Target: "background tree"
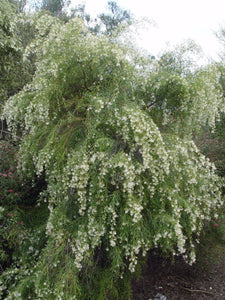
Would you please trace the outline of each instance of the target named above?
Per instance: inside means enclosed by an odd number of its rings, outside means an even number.
[[[109,1],[108,3],[108,7],[109,13],[103,13],[98,16],[102,23],[104,27],[103,32],[104,34],[111,35],[115,30],[119,28],[120,25],[125,24],[130,25],[132,21],[132,19],[130,13],[126,10],[121,9],[117,4],[117,3],[113,1]]]
[[[100,34],[104,34],[109,36],[116,35],[116,31],[120,32],[122,30],[121,25],[127,26],[132,24],[133,20],[131,14],[126,10],[124,10],[118,6],[116,2],[110,1],[108,3],[108,11],[107,13],[103,13],[99,15],[94,19],[85,11],[85,5],[79,5],[74,9],[72,9],[71,17],[77,17],[81,18],[92,33],[100,35]]]
[[[8,0],[8,3],[11,4],[16,11],[18,13],[19,13],[23,12],[25,7],[27,4],[27,0]]]
[[[52,15],[58,16],[62,15],[63,11],[63,9],[67,7],[70,3],[70,0],[42,0],[41,6],[41,10],[42,9],[49,11]]]

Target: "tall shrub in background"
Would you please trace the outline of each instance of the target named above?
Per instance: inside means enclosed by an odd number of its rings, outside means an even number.
[[[225,177],[225,134],[224,130],[225,126],[225,115],[223,109],[218,117],[212,130],[208,124],[202,128],[200,134],[195,137],[196,144],[207,157],[214,163],[217,169],[218,176]],[[223,101],[224,103],[225,89],[225,70],[223,61],[222,61],[216,65],[218,72],[219,76],[219,80],[221,88],[221,92],[223,96]]]
[[[37,40],[26,49],[27,56],[35,49],[37,57],[36,71],[33,81],[6,103],[3,116],[7,119],[10,128],[14,134],[22,130],[22,141],[19,154],[19,165],[22,173],[44,175],[47,182],[47,191],[43,200],[48,203],[49,215],[46,226],[47,243],[33,261],[17,262],[17,278],[13,285],[8,284],[16,272],[3,272],[2,277],[2,289],[9,299],[17,298],[50,299],[129,299],[131,275],[138,270],[146,253],[153,248],[160,248],[164,254],[181,255],[190,263],[195,262],[195,248],[205,220],[211,219],[222,204],[219,179],[216,175],[214,166],[200,153],[194,143],[189,139],[190,133],[197,125],[197,119],[202,123],[215,119],[222,101],[215,87],[208,95],[209,88],[214,87],[213,78],[207,76],[207,69],[184,77],[181,73],[168,74],[163,68],[157,67],[150,61],[125,45],[110,41],[107,36],[95,36],[88,31],[80,19],[74,19],[65,24],[52,17],[44,16],[36,20]],[[183,124],[188,131],[180,135]],[[203,115],[202,111],[208,104],[210,108]],[[177,87],[180,92],[174,100]],[[172,117],[176,124],[169,125]],[[195,120],[191,128],[189,120]],[[168,124],[169,131],[163,127]]]
[[[189,41],[172,51],[168,51],[163,54],[160,59],[155,61],[150,70],[148,63],[142,74],[143,78],[139,82],[138,97],[143,99],[150,112],[151,116],[159,127],[165,132],[173,132],[181,136],[185,136],[190,138],[201,130],[202,126],[206,124],[211,128],[215,128],[215,123],[220,113],[224,111],[225,104],[220,83],[220,73],[216,65],[211,64],[200,68],[195,65],[192,57],[198,57],[200,54],[196,45]]]

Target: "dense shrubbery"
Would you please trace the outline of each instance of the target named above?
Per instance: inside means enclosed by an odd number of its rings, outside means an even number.
[[[211,66],[194,71],[179,54],[167,53],[159,60],[152,61],[148,58],[140,56],[136,50],[115,41],[117,36],[110,32],[111,38],[101,34],[93,35],[80,19],[73,19],[65,23],[46,14],[32,16],[27,23],[22,17],[16,18],[11,10],[12,20],[7,15],[5,7],[1,6],[0,13],[4,15],[4,22],[0,21],[0,28],[6,34],[1,40],[1,67],[4,72],[4,80],[11,83],[0,86],[4,99],[22,90],[7,101],[3,113],[14,136],[19,135],[22,139],[19,149],[18,173],[15,157],[17,142],[1,142],[1,172],[0,237],[1,241],[0,262],[4,271],[1,275],[1,296],[7,299],[129,299],[131,274],[137,275],[148,251],[156,247],[166,255],[181,255],[190,263],[195,262],[195,247],[198,242],[205,221],[216,218],[218,210],[223,204],[220,191],[220,180],[215,173],[215,168],[199,151],[191,140],[192,133],[198,131],[204,123],[213,126],[216,117],[224,108],[216,66]],[[24,77],[17,81],[9,76],[7,64],[19,71],[24,70]],[[18,40],[18,32],[23,33],[22,26],[27,26],[33,38],[21,36]],[[35,68],[36,72],[32,82],[22,87],[31,80]],[[22,54],[25,47],[24,58],[22,63]]]
[[[8,1],[2,0],[0,4],[0,70],[1,74],[0,89],[0,112],[1,114],[4,103],[8,98],[16,93],[21,90],[26,83],[30,82],[34,73],[34,57],[29,57],[26,62],[23,59],[23,52],[26,46],[27,46],[34,36],[31,22],[31,18],[23,14],[16,13],[15,11]]]
[[[9,181],[3,176],[5,198],[19,205],[18,216],[8,220],[9,214],[2,209],[3,230],[19,226],[20,235],[12,265],[1,275],[2,293],[7,299],[117,299],[129,299],[131,274],[137,274],[147,252],[157,247],[166,255],[181,255],[190,263],[195,262],[195,248],[205,221],[215,217],[218,209],[222,204],[220,189],[220,180],[215,173],[215,167],[200,152],[190,139],[191,133],[207,122],[212,124],[223,105],[221,94],[218,89],[216,69],[212,66],[195,72],[181,72],[167,64],[138,56],[137,51],[103,36],[92,35],[80,19],[73,19],[65,24],[55,18],[44,15],[40,18],[33,18],[37,38],[26,48],[25,57],[36,55],[36,71],[33,81],[6,103],[3,114],[13,134],[22,134],[22,140],[19,152],[19,170],[27,178],[45,177],[48,189],[40,195],[38,202],[36,196],[31,197],[32,206],[29,211],[24,202],[26,198],[24,194],[20,204],[17,199],[20,194],[10,182],[12,170],[4,173]]]

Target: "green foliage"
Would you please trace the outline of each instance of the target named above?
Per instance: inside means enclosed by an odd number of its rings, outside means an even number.
[[[108,35],[112,35],[112,34],[115,30],[119,28],[119,26],[123,24],[127,24],[130,25],[132,21],[131,20],[131,16],[129,12],[120,8],[117,4],[117,3],[113,1],[109,1],[108,3],[108,7],[109,13],[107,14],[103,13],[99,15],[99,19],[100,19],[102,23],[105,28],[105,30],[103,30],[104,34]]]
[[[0,295],[2,300],[6,295],[6,290],[13,285],[18,274],[20,279],[32,273],[33,266],[38,256],[46,241],[45,234],[46,221],[48,216],[48,210],[45,204],[36,205],[39,194],[44,188],[43,182],[35,178],[33,181],[29,178],[21,178],[17,171],[17,165],[16,153],[18,150],[18,146],[9,141],[0,141],[0,167],[1,171],[0,176],[0,257],[0,270],[3,275],[1,284]],[[17,268],[21,265],[21,269]],[[22,285],[26,285],[26,282]]]
[[[40,210],[46,217],[30,231],[29,243],[22,240],[26,255],[31,252],[33,256],[26,258],[2,274],[3,290],[8,299],[20,298],[49,299],[130,299],[130,282],[150,249],[159,248],[166,255],[181,255],[190,263],[195,262],[195,246],[199,239],[205,220],[210,220],[223,203],[220,190],[220,181],[215,172],[215,167],[203,156],[189,137],[198,125],[213,121],[219,110],[222,102],[216,88],[216,72],[214,67],[185,75],[175,70],[172,74],[160,63],[154,64],[134,53],[130,47],[111,41],[109,37],[92,35],[80,19],[73,19],[65,24],[55,18],[45,15],[35,20],[36,40],[25,49],[28,56],[35,48],[36,58],[36,71],[33,81],[6,102],[3,115],[13,133],[22,132],[22,140],[19,153],[19,168],[27,176],[45,176],[48,190],[42,195]],[[166,130],[163,126],[168,123],[172,116],[175,122]],[[188,134],[180,134],[184,123]],[[48,239],[44,245],[44,228]],[[49,216],[46,212],[45,202],[48,206]],[[151,99],[156,102],[148,104]]]
[[[202,131],[204,132],[196,138],[196,143],[201,150],[204,155],[210,159],[215,165],[217,169],[218,174],[223,177],[225,176],[225,140],[223,135],[221,135],[220,130],[225,127],[223,125],[223,119],[222,121],[217,123],[214,132],[210,132],[209,130]]]
[[[84,4],[76,6],[76,8],[71,10],[73,11],[70,14],[70,18],[78,17],[82,19],[90,31],[91,32],[98,35],[105,35],[110,36],[112,40],[119,36],[119,34],[125,30],[128,26],[132,24],[134,20],[129,12],[119,7],[116,2],[110,1],[108,3],[108,11],[99,15],[94,19],[92,18],[90,14],[86,13]]]
[[[19,193],[21,193],[20,188],[20,184],[22,183],[18,183],[18,177],[16,173],[16,163],[14,147],[10,142],[2,142],[1,140],[0,146],[0,150],[1,158],[0,163],[1,169],[0,178],[1,182],[0,189],[1,199],[0,201],[1,205],[7,206],[12,209],[19,200],[18,200],[20,196]]]
[[[225,126],[225,116],[224,112],[221,112],[216,120],[213,130],[208,126],[204,126],[198,136],[196,136],[196,143],[201,150],[203,154],[211,160],[215,165],[217,169],[218,174],[223,177],[225,176],[225,134],[224,130]],[[219,81],[221,85],[223,97],[223,103],[224,101],[225,89],[224,72],[224,68],[223,63],[217,64],[220,76],[219,77]]]
[[[0,6],[0,72],[1,76],[0,89],[0,113],[1,115],[2,108],[6,100],[11,96],[18,92],[27,82],[31,81],[34,71],[33,60],[31,57],[25,62],[23,62],[23,50],[29,43],[33,36],[31,20],[23,14],[18,14],[17,10],[17,6],[13,6],[7,1],[1,1]]]
[[[139,97],[143,99],[151,115],[158,126],[165,131],[171,131],[182,136],[189,136],[200,131],[202,125],[207,124],[211,127],[215,127],[215,123],[219,113],[225,109],[225,104],[221,87],[219,83],[220,73],[218,69],[215,65],[209,65],[200,69],[196,69],[196,66],[190,63],[193,54],[192,47],[192,43],[185,51],[183,46],[175,52],[169,52],[164,54],[159,60],[154,63],[151,72],[147,69],[148,74],[144,73],[144,77],[140,83]],[[191,46],[191,52],[189,48]]]
[[[8,210],[1,206],[0,209],[1,209],[0,222],[0,240],[1,244],[0,251],[0,259],[1,273],[6,267],[10,266],[11,261],[12,257],[11,256],[14,248],[18,247],[20,242],[20,238],[23,231],[23,225],[18,212],[17,210]]]
[[[7,2],[9,2],[13,7],[17,13],[20,13],[24,11],[25,6],[26,6],[28,1],[26,0],[7,0]]]
[[[46,228],[46,220],[48,216],[48,211],[46,205],[41,204],[39,207],[17,207],[9,212],[6,207],[4,210],[1,206],[0,227],[0,237],[1,245],[0,252],[1,258],[0,256],[1,271],[3,271],[0,277],[1,283],[0,295],[1,299],[7,298],[8,292],[10,290],[14,290],[14,287],[17,286],[17,290],[9,296],[9,299],[29,299],[29,296],[33,294],[34,280],[35,276],[34,267],[42,250],[46,243],[45,226]]]
[[[0,6],[0,69],[1,77],[0,94],[1,100],[0,104],[2,108],[2,106],[4,102],[8,95],[8,84],[13,84],[8,80],[9,74],[9,70],[11,66],[11,62],[13,62],[14,61],[18,51],[16,44],[16,42],[12,36],[12,33],[10,27],[10,21],[9,21],[13,14],[12,11],[11,7],[6,3],[8,2],[3,2]]]
[[[18,143],[13,143],[9,141],[0,141],[0,165],[1,169],[0,178],[0,193],[1,197],[0,202],[0,206],[7,207],[8,210],[16,208],[14,207],[20,205],[26,206],[26,205],[30,206],[35,204],[36,199],[39,195],[40,190],[45,187],[45,183],[43,178],[39,178],[35,177],[33,178],[25,177],[21,177],[17,169],[17,159]]]
[[[64,8],[71,2],[67,0],[42,0],[41,6],[41,10],[42,9],[49,11],[52,15],[58,16],[62,15],[63,9]]]

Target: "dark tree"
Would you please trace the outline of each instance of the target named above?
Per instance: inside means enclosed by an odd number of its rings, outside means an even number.
[[[110,1],[109,0],[108,5],[109,13],[107,14],[103,13],[99,15],[99,17],[102,23],[105,27],[104,33],[108,35],[111,35],[114,30],[121,24],[124,22],[127,24],[131,24],[131,17],[130,13],[126,10],[121,9],[117,4],[116,2]]]
[[[42,3],[41,9],[47,10],[48,11],[52,14],[56,16],[60,16],[62,14],[63,8],[65,8],[68,4],[69,6],[70,1],[68,0],[43,0]]]

